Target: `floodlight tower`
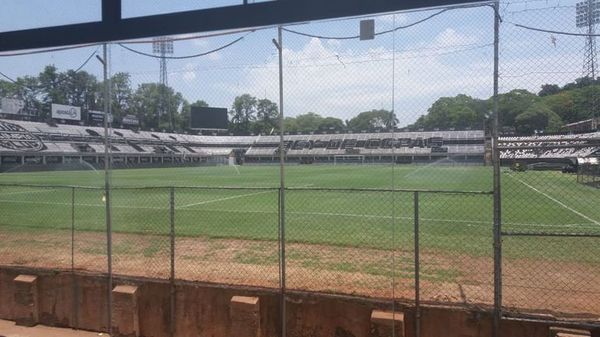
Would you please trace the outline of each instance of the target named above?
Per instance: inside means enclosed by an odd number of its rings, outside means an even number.
[[[157,37],[153,39],[153,53],[159,56],[160,64],[160,76],[159,80],[160,88],[160,101],[158,115],[159,123],[161,116],[167,113],[168,109],[168,100],[167,93],[168,83],[167,60],[166,55],[171,55],[174,51],[174,45],[173,40],[167,37]],[[171,131],[173,129],[173,117],[171,111],[169,118]]]
[[[579,28],[584,28],[586,31],[586,42],[584,51],[583,76],[591,78],[593,81],[596,77],[597,65],[597,53],[595,33],[595,27],[600,21],[600,0],[586,0],[576,4],[576,26]]]

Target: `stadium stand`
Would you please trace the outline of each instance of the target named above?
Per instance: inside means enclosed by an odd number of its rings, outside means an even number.
[[[353,159],[348,162],[365,162],[372,163],[396,161],[400,163],[411,163],[430,162],[447,159],[463,163],[483,163],[489,148],[483,130],[468,131],[436,131],[381,133],[288,135],[284,136],[286,160],[291,163],[340,163],[345,158]],[[168,133],[122,129],[112,129],[109,141],[115,167],[157,166],[226,164],[232,156],[237,163],[272,163],[279,159],[279,136],[212,136]],[[68,166],[78,162],[94,166],[102,166],[105,148],[103,139],[104,129],[100,127],[79,126],[22,121],[0,120],[0,170],[7,170],[17,166],[37,166],[40,170],[45,166]],[[600,156],[600,131],[576,134],[501,137],[499,141],[500,157],[505,165],[515,161],[532,162],[566,162],[571,158],[580,158]]]
[[[437,131],[431,132],[368,133],[352,134],[332,134],[286,135],[284,139],[286,156],[289,162],[308,163],[317,162],[334,163],[336,156],[362,156],[370,162],[390,162],[394,160],[404,163],[433,161],[449,158],[453,161],[483,163],[485,150],[485,137],[483,131]],[[115,167],[194,165],[227,163],[232,156],[239,163],[267,163],[278,161],[279,136],[211,136],[179,134],[121,129],[111,129],[110,149]],[[103,165],[105,147],[103,139],[104,129],[99,127],[64,125],[52,125],[37,122],[0,120],[0,170],[7,170],[16,166],[36,166],[40,169],[50,165],[66,167],[77,162],[95,166]]]
[[[523,137],[501,137],[499,141],[500,157],[504,162],[508,162],[517,160],[527,162],[533,162],[542,160],[552,162],[563,162],[567,163],[570,158],[582,158],[596,156],[600,156],[600,132],[588,132],[590,133],[559,135],[542,135]]]

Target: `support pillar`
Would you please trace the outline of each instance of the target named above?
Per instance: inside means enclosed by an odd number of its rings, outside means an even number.
[[[38,288],[37,276],[31,275],[19,275],[13,280],[15,289],[14,298],[14,318],[17,325],[28,326],[28,327],[37,325],[39,321],[39,311]]]
[[[373,310],[371,316],[371,337],[405,337],[404,328],[404,314],[400,312],[389,312]]]
[[[260,310],[260,302],[258,297],[251,297],[233,296],[230,302],[230,315],[231,327],[229,337],[261,337]]]
[[[111,313],[112,321],[112,336],[135,337],[139,337],[139,315],[137,295],[138,286],[122,285],[118,285],[112,291],[113,296],[112,315]]]

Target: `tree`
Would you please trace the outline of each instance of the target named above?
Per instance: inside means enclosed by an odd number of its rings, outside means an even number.
[[[283,122],[284,124],[284,131],[287,132],[298,132],[298,127],[297,123],[296,118],[292,117],[285,117]]]
[[[562,90],[571,90],[580,88],[584,88],[584,87],[596,84],[600,84],[600,82],[598,79],[594,79],[589,77],[583,77],[579,78],[576,78],[574,82],[568,83],[563,86]]]
[[[42,103],[66,103],[66,96],[65,89],[62,85],[65,79],[63,74],[60,73],[56,67],[52,65],[47,65],[44,69],[38,76],[39,85],[40,89],[43,94]]]
[[[456,129],[473,128],[481,128],[486,118],[488,110],[488,104],[485,100],[474,99],[469,96],[461,94],[454,97],[443,97],[434,102],[428,110],[428,114],[420,117],[413,127],[431,129],[437,128],[444,129],[454,128]]]
[[[161,84],[153,83],[145,83],[140,85],[134,93],[131,102],[132,103],[130,112],[138,116],[142,128],[163,129],[169,129],[170,114],[173,113],[174,119],[178,118],[179,109],[183,102],[183,96],[170,87],[165,87]],[[163,103],[166,108],[165,114],[158,115],[162,112],[161,106]]]
[[[313,112],[308,112],[308,113],[299,115],[295,117],[286,117],[284,120],[284,124],[285,132],[298,132],[302,133],[323,132],[329,132],[342,131],[346,129],[344,121],[338,118],[332,117],[325,117]]]
[[[395,114],[391,111],[380,109],[382,110],[374,110],[363,112],[358,115],[347,122],[348,128],[356,132],[365,131],[373,132],[383,130],[390,130],[398,124],[398,120]]]
[[[515,125],[517,132],[525,134],[531,134],[539,132],[554,132],[559,130],[563,123],[559,116],[544,104],[542,103],[535,103],[515,118]]]
[[[79,71],[69,70],[61,73],[54,65],[47,65],[37,78],[37,86],[39,90],[38,94],[42,108],[40,115],[44,117],[50,116],[50,107],[52,103],[61,104],[72,105],[80,107],[85,111],[99,109],[102,105],[100,99],[102,96],[102,86],[98,83],[97,78],[93,75],[84,71]]]
[[[265,134],[269,133],[274,129],[278,129],[278,117],[279,113],[277,104],[267,99],[259,99],[256,104],[256,121],[253,123],[252,128],[253,132],[259,134],[257,133]]]
[[[50,105],[53,103],[62,104],[66,104],[66,93],[63,84],[65,79],[63,74],[59,73],[57,68],[53,65],[47,65],[44,69],[38,76],[39,86],[41,99],[42,109],[39,114],[42,118],[50,116]]]
[[[70,70],[64,73],[61,73],[62,82],[58,85],[58,89],[62,91],[60,95],[64,97],[64,104],[82,107],[85,110],[94,110],[98,108],[97,103],[98,97],[101,96],[101,91],[97,81],[96,77],[84,71],[75,72],[74,70]]]
[[[312,112],[307,112],[309,113],[299,115],[295,117],[296,124],[297,130],[295,131],[302,133],[307,133],[314,132],[318,131],[321,124],[323,120],[322,116],[316,113]]]
[[[327,117],[322,119],[319,126],[319,130],[322,131],[334,132],[337,131],[343,131],[345,130],[345,126],[344,121],[338,118],[332,117]]]
[[[16,84],[15,83],[3,80],[0,80],[0,97],[15,97],[18,89]]]
[[[542,97],[552,95],[554,95],[560,92],[562,90],[561,89],[558,85],[554,84],[545,84],[541,86],[541,90],[538,94],[538,96]]]
[[[24,109],[26,113],[33,115],[38,114],[42,109],[42,104],[39,99],[41,92],[38,79],[37,77],[27,76],[23,77],[19,77],[13,82],[4,81],[0,80],[0,97],[5,97],[19,99],[24,101],[25,105]],[[47,117],[42,112],[41,117]]]
[[[568,122],[573,122],[577,120],[576,109],[573,92],[569,91],[563,91],[556,94],[544,96],[541,102],[557,114],[563,121]]]
[[[537,103],[540,99],[538,96],[523,89],[515,89],[508,93],[499,95],[498,100],[498,107],[501,118],[501,125],[506,126],[514,126],[516,117],[526,111],[532,104]]]
[[[230,130],[234,132],[243,133],[249,133],[251,124],[256,118],[256,109],[257,99],[249,94],[244,94],[235,98],[233,103],[232,108],[229,112],[231,117]]]
[[[600,85],[592,85],[569,91],[574,103],[573,114],[567,121],[570,122],[575,122],[591,118],[597,116],[597,111],[600,110]]]
[[[112,102],[111,112],[116,119],[122,119],[123,116],[128,114],[132,103],[133,91],[131,87],[130,73],[118,72],[111,77],[111,98]]]

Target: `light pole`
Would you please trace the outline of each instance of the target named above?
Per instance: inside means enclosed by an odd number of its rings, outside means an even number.
[[[103,44],[103,57],[95,56],[103,66],[103,74],[104,86],[103,90],[104,100],[104,169],[104,186],[105,216],[106,222],[107,248],[107,271],[108,275],[107,298],[107,318],[108,322],[107,327],[109,336],[112,334],[112,319],[111,315],[112,301],[112,286],[113,282],[112,277],[112,232],[110,188],[110,139],[108,118],[110,115],[110,80],[108,74],[108,48],[106,43]]]

